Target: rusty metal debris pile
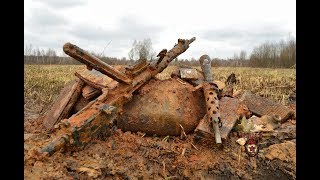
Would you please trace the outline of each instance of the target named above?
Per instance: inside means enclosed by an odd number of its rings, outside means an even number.
[[[50,155],[57,151],[72,151],[82,149],[95,139],[104,139],[112,134],[112,129],[119,128],[124,131],[141,132],[150,135],[167,135],[184,137],[188,134],[195,133],[195,142],[207,141],[212,142],[222,147],[232,131],[248,134],[253,133],[271,133],[293,115],[293,111],[280,104],[248,92],[241,95],[233,92],[233,86],[237,82],[235,74],[231,73],[226,82],[222,82],[214,78],[211,66],[211,61],[209,55],[202,55],[199,59],[202,71],[191,67],[181,67],[171,74],[171,78],[166,80],[160,80],[154,77],[166,68],[172,60],[187,50],[195,38],[189,39],[178,39],[178,43],[169,51],[165,49],[160,52],[156,61],[139,60],[136,64],[127,67],[109,65],[82,49],[70,43],[66,43],[63,47],[64,52],[87,66],[88,68],[75,72],[77,79],[66,85],[62,90],[59,96],[45,116],[43,123],[48,132],[52,133],[52,141],[39,151]],[[242,145],[248,144],[249,149],[252,142],[248,136],[244,137],[236,142]],[[251,149],[253,154],[256,149]]]

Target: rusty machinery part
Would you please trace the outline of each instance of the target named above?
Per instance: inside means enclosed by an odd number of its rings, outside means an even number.
[[[93,70],[82,69],[75,72],[75,76],[76,76],[83,81],[88,85],[96,89],[103,90],[101,89],[107,88],[111,89],[115,87],[118,83],[118,82],[107,76],[93,69]]]
[[[157,73],[161,73],[168,65],[168,64],[180,54],[184,52],[189,48],[189,44],[190,44],[197,39],[194,37],[190,39],[178,39],[178,44],[177,44],[170,50],[166,53],[165,54],[161,61],[162,62],[157,63],[156,65],[156,69]],[[177,52],[181,52],[179,54],[175,53]]]
[[[71,57],[86,65],[90,71],[92,68],[97,70],[115,80],[126,84],[131,84],[132,80],[124,74],[106,63],[102,61],[98,58],[90,54],[77,46],[70,43],[65,43],[63,47],[64,52],[70,56]]]
[[[82,148],[92,140],[92,138],[97,138],[102,131],[105,134],[110,134],[110,130],[114,122],[116,115],[115,113],[117,109],[113,106],[109,106],[105,104],[102,103],[93,105],[89,110],[85,112],[82,111],[76,114],[83,117],[87,120],[80,123],[76,121],[78,119],[65,119],[55,125],[55,129],[57,130],[56,134],[56,138],[43,148],[39,152],[46,152],[50,155],[59,150],[69,145],[69,147],[74,148]]]
[[[166,54],[167,53],[167,49],[165,49],[161,50],[158,54],[157,57],[159,57],[159,58],[156,63],[157,64],[159,64],[162,60]]]
[[[119,85],[112,89],[107,90],[103,90],[101,95],[89,103],[78,112],[70,117],[69,119],[65,119],[64,122],[68,122],[66,128],[57,129],[55,137],[53,141],[40,150],[40,152],[48,152],[50,155],[62,148],[66,146],[71,146],[73,147],[78,146],[82,147],[95,138],[98,134],[102,132],[105,134],[110,131],[110,125],[114,123],[119,115],[122,111],[123,105],[131,100],[134,92],[146,83],[153,77],[164,70],[172,60],[189,48],[189,44],[193,42],[196,38],[191,38],[190,40],[178,39],[178,43],[168,52],[156,68],[147,68],[137,76],[132,79],[131,85],[124,81],[119,81]],[[90,66],[98,70],[104,70],[98,65],[105,65],[102,67],[108,67],[108,73],[117,72],[111,77],[119,77],[119,71],[116,71],[110,66],[100,62],[97,58],[75,46],[67,42],[64,46],[64,50],[69,56],[77,58],[81,62]],[[65,137],[71,137],[74,139],[68,141]],[[97,65],[91,63],[97,63]]]
[[[139,59],[135,64],[127,66],[126,68],[125,66],[126,73],[125,71],[126,75],[127,75],[132,78],[138,75],[146,69],[150,64],[146,59]]]
[[[225,82],[226,86],[225,90],[221,93],[221,96],[233,97],[234,91],[234,86],[237,82],[237,81],[236,77],[234,73],[231,73],[228,77],[226,81]]]
[[[203,73],[205,80],[203,84],[203,90],[205,98],[206,104],[207,118],[211,125],[212,124],[215,135],[215,137],[216,143],[221,144],[221,140],[220,129],[218,129],[222,126],[220,118],[219,103],[218,95],[217,92],[219,91],[217,86],[213,81],[213,79],[211,71],[211,64],[210,57],[207,55],[202,55],[199,60],[200,62]]]

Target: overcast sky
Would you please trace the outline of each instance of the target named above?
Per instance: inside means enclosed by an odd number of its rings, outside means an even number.
[[[296,0],[290,0],[189,0],[162,0],[158,1],[150,0],[118,0],[114,1],[92,0],[24,0],[24,45],[31,44],[35,47],[55,49],[59,54],[63,54],[62,47],[64,43],[70,42],[86,50],[101,53],[105,46],[104,55],[118,58],[127,57],[134,40],[142,40],[146,38],[151,38],[154,50],[158,53],[164,48],[171,49],[179,38],[188,38],[197,37],[196,41],[192,43],[187,51],[178,57],[189,59],[193,57],[197,59],[203,54],[207,54],[212,58],[224,58],[233,57],[234,53],[238,53],[244,49],[249,55],[254,47],[266,41],[277,41],[288,38],[288,36],[296,37]]]

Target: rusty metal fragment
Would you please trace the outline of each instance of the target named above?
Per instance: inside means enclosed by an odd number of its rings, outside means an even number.
[[[203,84],[204,82],[204,80],[203,73],[199,70],[195,68],[189,67],[180,67],[173,72],[172,71],[171,77],[173,78],[177,77],[182,79],[182,80],[186,81],[194,86],[199,86]],[[213,80],[213,81],[218,87],[219,91],[222,91],[226,86],[227,85],[223,82],[218,80]]]
[[[83,97],[83,95],[80,95],[77,101],[74,105],[71,111],[69,116],[65,118],[68,118],[72,115],[78,112],[86,106],[86,105],[91,101]]]
[[[84,81],[84,82],[92,87],[100,90],[104,88],[113,88],[114,85],[118,84],[118,82],[103,74],[93,69],[94,70],[81,69],[83,70],[78,70],[75,74],[78,78]]]
[[[239,108],[241,108],[241,104],[239,100],[235,98],[226,97],[222,97],[219,102],[220,108],[220,114],[222,126],[220,129],[221,138],[222,140],[226,140],[229,135],[229,134],[236,123],[240,116],[241,115],[237,113]],[[214,134],[210,127],[207,125],[209,125],[204,116],[204,118],[200,120],[200,122],[195,131],[196,133],[197,131],[197,135],[209,140],[214,138]]]
[[[281,104],[273,101],[269,99],[253,94],[249,92],[245,92],[240,99],[249,109],[252,113],[257,115],[260,116],[266,115],[273,116],[277,116],[280,120],[280,122],[284,122],[294,114],[294,112],[288,108]]]
[[[226,87],[222,93],[221,96],[234,97],[233,94],[234,94],[233,92],[234,88],[233,88],[234,86],[237,82],[236,77],[234,73],[231,73],[228,77],[225,83],[226,85]]]
[[[117,109],[113,106],[109,106],[105,104],[101,103],[96,103],[86,111],[82,111],[74,115],[70,118],[63,121],[58,124],[59,129],[56,133],[56,138],[46,146],[39,151],[42,152],[48,152],[50,156],[56,151],[64,147],[75,149],[80,149],[86,146],[89,142],[98,137],[101,133],[106,136],[110,135],[110,129],[114,122],[116,115],[115,113]]]
[[[82,91],[82,95],[85,99],[89,100],[95,97],[96,97],[102,93],[101,90],[96,89],[88,85],[87,85],[83,87]]]
[[[199,60],[201,65],[201,69],[202,69],[205,81],[205,83],[203,83],[203,90],[205,98],[206,106],[207,121],[209,122],[210,127],[212,126],[214,134],[215,134],[215,140],[217,144],[218,144],[222,143],[221,138],[220,130],[221,124],[219,105],[218,92],[219,91],[217,86],[213,81],[213,79],[211,71],[211,61],[209,56],[207,55],[202,55]]]
[[[238,120],[240,116],[241,115],[237,113],[239,108],[242,108],[239,100],[235,98],[225,97],[224,97],[220,99],[220,103],[221,109],[220,108],[221,114],[222,127],[220,128],[221,132],[221,138],[225,140],[226,140],[230,132],[234,126],[237,120]]]
[[[130,77],[134,77],[138,75],[146,69],[149,65],[149,64],[146,59],[141,59],[137,61],[138,62],[125,68],[126,72],[126,74],[130,76]]]
[[[156,73],[161,73],[168,65],[168,64],[180,54],[184,52],[188,49],[190,44],[197,39],[194,37],[190,39],[178,39],[178,43],[170,50],[165,54],[161,61],[157,64],[156,65],[155,69],[157,70]]]
[[[199,72],[195,69],[191,68],[193,69],[189,68],[180,68],[180,73],[181,79],[190,80],[195,80],[199,78]]]
[[[166,54],[167,53],[167,49],[162,49],[164,50],[161,50],[157,56],[158,57],[160,58],[158,59],[156,64],[159,64],[162,60]]]
[[[60,120],[68,117],[69,113],[73,107],[73,106],[76,102],[78,98],[81,93],[81,89],[84,84],[83,80],[78,79],[68,83],[61,91],[58,98],[57,98],[55,102],[51,108],[45,116],[43,120],[43,124],[47,130],[51,130],[56,123]]]
[[[115,80],[126,84],[131,84],[132,80],[129,78],[124,74],[113,67],[104,62],[98,58],[91,54],[90,54],[77,46],[70,43],[66,43],[63,47],[64,52],[70,56],[84,64],[86,64],[89,68],[90,69],[92,68],[97,70]]]

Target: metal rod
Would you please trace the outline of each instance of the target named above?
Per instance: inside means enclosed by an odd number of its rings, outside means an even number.
[[[131,84],[132,80],[124,74],[96,57],[85,51],[77,46],[70,43],[66,43],[63,47],[64,52],[75,59],[76,60],[86,65],[90,68],[96,69],[97,70],[115,80],[126,84]]]

